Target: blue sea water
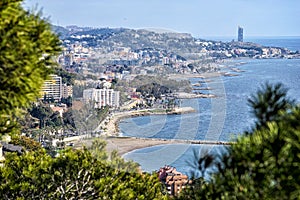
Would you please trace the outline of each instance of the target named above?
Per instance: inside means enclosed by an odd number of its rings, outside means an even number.
[[[123,135],[137,137],[172,139],[188,139],[207,140],[226,141],[234,139],[238,135],[251,128],[254,123],[254,119],[247,104],[247,99],[256,92],[259,87],[267,81],[273,83],[282,82],[289,90],[288,95],[300,102],[300,59],[265,59],[263,60],[242,60],[232,61],[238,63],[243,62],[244,64],[236,66],[244,72],[239,72],[238,76],[230,77],[220,77],[212,78],[206,82],[207,87],[211,87],[210,93],[217,94],[218,98],[206,99],[190,99],[182,101],[182,106],[191,106],[198,111],[195,113],[180,115],[168,115],[148,116],[126,119],[120,122],[120,129]],[[124,158],[133,160],[139,163],[143,171],[154,171],[167,164],[174,166],[181,171],[191,176],[196,166],[195,160],[201,155],[208,152],[216,153],[222,151],[223,147],[206,145],[190,145],[179,144],[175,145],[163,145],[136,150],[125,155]],[[194,77],[190,82],[195,83],[200,80]],[[229,63],[226,65],[234,65],[234,63]]]
[[[292,51],[300,51],[300,37],[294,36],[296,37],[269,37],[263,38],[255,37],[245,38],[245,41],[250,42],[257,43],[266,46],[279,47],[286,48]]]

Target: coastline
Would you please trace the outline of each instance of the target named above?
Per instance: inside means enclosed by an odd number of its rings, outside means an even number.
[[[108,143],[106,148],[107,152],[112,152],[113,150],[117,150],[119,155],[121,156],[125,154],[138,149],[145,148],[158,145],[177,144],[188,144],[211,145],[230,145],[234,142],[212,141],[184,140],[160,139],[130,137],[126,137],[120,136],[119,124],[121,120],[127,118],[144,116],[153,115],[166,115],[183,114],[187,113],[196,112],[192,107],[183,107],[179,108],[176,108],[168,112],[166,109],[151,109],[135,110],[116,112],[111,115],[98,126],[97,130],[102,130],[100,138],[104,139]],[[205,82],[209,82],[211,78],[223,76],[234,76],[237,74],[232,74],[228,72],[209,72],[211,73],[195,74],[173,74],[169,75],[169,78],[182,78],[186,79],[193,78],[201,78]],[[200,93],[198,94],[192,93],[178,92],[173,94],[179,99],[204,98],[216,98],[217,96],[213,94],[204,94]],[[236,72],[244,72],[237,67],[242,63],[237,63],[232,66],[222,66],[229,71]],[[211,88],[207,88],[207,90],[211,90]]]
[[[106,148],[107,152],[112,152],[113,150],[117,150],[119,155],[122,156],[135,150],[160,145],[177,144],[198,145],[231,145],[235,143],[233,142],[211,141],[203,141],[193,140],[195,141],[190,140],[162,139],[145,138],[127,137],[107,137],[106,136],[105,141],[107,141],[107,145]]]
[[[144,116],[153,115],[165,115],[184,114],[188,113],[197,112],[191,107],[182,107],[180,108],[176,108],[170,111],[168,111],[164,109],[147,109],[139,110],[127,111],[118,113],[114,113],[108,120],[104,120],[99,126],[105,131],[101,135],[108,136],[119,136],[120,134],[119,126],[119,122],[123,119],[134,117]]]
[[[195,145],[231,145],[235,143],[233,142],[215,141],[210,141],[190,140],[170,139],[148,138],[126,137],[114,136],[103,136],[98,138],[101,139],[107,142],[106,149],[107,152],[110,153],[115,150],[117,150],[118,154],[118,155],[122,156],[132,151],[144,148],[160,145],[178,144]],[[79,148],[80,147],[84,146],[88,147],[92,145],[92,143],[95,138],[88,138],[90,139],[79,140],[75,142],[75,146]]]

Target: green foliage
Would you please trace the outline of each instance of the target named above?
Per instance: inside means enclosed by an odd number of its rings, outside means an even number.
[[[31,109],[29,109],[29,112],[31,116],[36,118],[40,120],[40,128],[44,128],[47,126],[57,127],[62,126],[64,121],[63,120],[61,117],[59,112],[53,112],[49,105],[41,103],[38,105],[33,104]]]
[[[82,98],[83,96],[83,90],[89,88],[89,87],[82,85],[74,85],[73,88],[73,97],[74,99],[78,98]]]
[[[88,134],[92,133],[99,125],[100,121],[104,120],[109,112],[109,106],[104,107],[100,109],[94,108],[94,106],[93,102],[91,102],[84,104],[84,105],[80,110],[72,109],[71,113],[74,124],[75,126],[76,124],[76,129],[79,133],[84,134],[82,133]]]
[[[1,135],[12,132],[16,126],[16,117],[20,115],[22,108],[30,105],[30,102],[34,101],[40,94],[39,92],[44,81],[52,71],[52,68],[55,64],[53,57],[59,53],[60,49],[60,43],[58,38],[55,34],[51,32],[49,24],[45,20],[41,19],[40,14],[30,13],[24,10],[21,5],[21,0],[2,0],[0,3],[0,81],[1,88],[0,93],[0,133]]]
[[[44,199],[47,197],[47,193],[38,192],[47,190],[49,182],[47,183],[51,178],[51,174],[44,173],[50,169],[52,158],[44,152],[44,153],[39,152],[35,151],[32,151],[19,156],[13,153],[6,154],[4,166],[0,168],[0,174],[1,180],[0,193],[1,199]]]
[[[65,112],[63,114],[63,122],[64,126],[69,127],[67,128],[72,129],[75,130],[76,128],[76,126],[74,120],[73,112],[72,108],[70,108]]]
[[[97,139],[96,139],[92,142],[92,146],[89,149],[94,157],[98,158],[97,159],[105,161],[105,160],[109,161],[107,163],[111,168],[118,169],[124,171],[126,171],[132,173],[137,173],[139,172],[138,167],[140,166],[136,163],[131,161],[126,161],[119,156],[117,151],[112,151],[110,155],[109,156],[105,150],[106,144],[107,144],[105,140]]]
[[[74,83],[76,75],[68,72],[68,71],[65,70],[61,68],[57,68],[55,71],[55,74],[61,77],[62,77],[62,83],[68,85],[74,85]]]
[[[33,151],[41,150],[42,148],[41,144],[38,142],[28,137],[24,136],[15,135],[11,138],[13,139],[10,141],[11,144],[23,146],[26,150]]]
[[[274,116],[270,114],[268,119],[249,134],[239,137],[237,143],[228,148],[226,154],[215,156],[213,160],[207,160],[211,155],[199,161],[201,167],[207,163],[214,166],[217,172],[211,175],[211,181],[206,181],[202,178],[195,180],[193,185],[182,194],[181,198],[184,199],[188,198],[193,199],[299,199],[300,193],[300,106],[289,107],[279,106],[271,112]],[[265,94],[262,90],[256,98],[273,97],[282,92],[280,85],[266,87]],[[280,102],[287,102],[284,95],[272,102],[272,105],[285,105],[285,103],[281,104]],[[259,104],[263,107],[267,104]],[[260,109],[258,105],[255,109]]]
[[[256,124],[257,126],[258,127],[267,125],[267,122],[278,120],[279,115],[280,111],[285,110],[289,108],[293,105],[294,105],[294,101],[288,98],[287,97],[287,92],[288,90],[280,83],[274,84],[274,85],[267,83],[266,84],[261,86],[261,87],[257,92],[256,94],[251,96],[248,101],[249,105],[252,107],[253,111],[252,111],[257,120]]]
[[[156,175],[144,174],[128,171],[120,165],[118,169],[114,167],[104,154],[103,150],[105,146],[105,142],[95,141],[92,153],[86,149],[82,150],[75,150],[69,149],[62,151],[58,157],[54,158],[48,155],[43,151],[36,152],[32,151],[19,156],[13,153],[7,155],[4,167],[0,168],[0,178],[1,182],[0,189],[0,193],[1,199],[94,199],[165,199],[160,190],[160,183]],[[112,160],[116,160],[114,157]]]
[[[66,98],[62,98],[61,101],[61,103],[63,103],[67,105],[67,107],[72,107],[73,103],[72,102],[72,97],[70,96]]]
[[[171,90],[168,88],[164,86],[162,86],[156,83],[153,83],[144,85],[138,87],[136,91],[141,93],[144,97],[153,96],[156,98],[161,98],[161,95],[168,93],[171,93]]]
[[[31,116],[36,118],[40,120],[40,128],[44,128],[48,123],[49,122],[50,124],[50,117],[54,114],[50,107],[48,105],[40,103],[41,104],[37,105],[33,104],[31,110],[30,108],[29,112]]]
[[[153,76],[138,75],[129,83],[126,82],[121,80],[119,81],[118,81],[117,85],[118,91],[123,91],[118,88],[121,87],[134,87],[136,88],[140,86],[150,84],[155,83],[168,88],[173,91],[177,91],[182,90],[188,92],[192,89],[188,80],[183,80],[179,81],[171,79],[167,78],[169,77],[159,75]]]

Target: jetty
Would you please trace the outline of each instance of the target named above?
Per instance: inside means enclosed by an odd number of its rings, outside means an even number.
[[[177,92],[179,93],[175,93],[174,96],[179,99],[186,99],[201,98],[216,98],[216,95],[210,94],[203,94],[201,93],[197,94],[193,93]]]
[[[123,137],[124,138],[142,139],[146,141],[148,140],[163,141],[169,141],[171,145],[172,144],[176,143],[183,144],[195,144],[212,145],[232,145],[236,143],[234,142],[228,141],[224,141],[202,140],[195,140],[177,139],[169,139],[151,138],[147,138],[129,137]],[[121,137],[119,137],[119,138],[123,138]]]

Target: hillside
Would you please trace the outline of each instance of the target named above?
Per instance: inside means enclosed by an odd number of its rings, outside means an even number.
[[[187,33],[180,33],[168,31],[156,31],[152,29],[142,29],[112,28],[97,28],[72,26],[66,27],[53,26],[53,30],[57,32],[66,47],[76,43],[81,45],[87,48],[92,47],[102,54],[109,55],[109,53],[124,51],[125,52],[134,52],[143,54],[145,51],[151,51],[156,53],[155,57],[161,58],[160,53],[162,56],[174,54],[183,61],[185,60],[214,59],[221,59],[242,57],[259,58],[273,58],[288,57],[294,53],[284,48],[274,47],[265,47],[261,45],[247,42],[233,42],[209,41],[192,37],[192,35]],[[116,64],[120,64],[117,58],[117,60],[110,63]],[[137,63],[134,59],[133,64]],[[125,63],[129,65],[132,63]],[[164,55],[161,54],[165,51]]]

